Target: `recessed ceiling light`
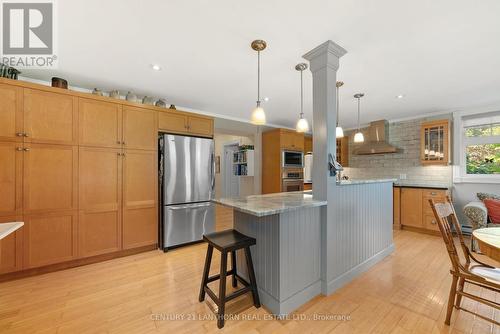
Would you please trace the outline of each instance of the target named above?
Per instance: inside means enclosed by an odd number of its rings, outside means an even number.
[[[158,71],[162,70],[161,69],[161,66],[157,64],[152,64],[151,66],[153,70]]]
[[[269,101],[269,97],[264,97],[264,101],[267,102]]]
[[[401,99],[405,97],[405,95],[401,94],[396,96],[397,99]]]

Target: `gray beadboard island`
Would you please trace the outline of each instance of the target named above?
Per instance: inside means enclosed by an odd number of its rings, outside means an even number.
[[[214,200],[215,203],[234,209],[234,229],[246,235],[256,238],[257,242],[251,249],[261,302],[270,312],[278,316],[287,315],[319,294],[329,294],[392,252],[392,185],[393,179],[388,180],[361,180],[338,183],[339,204],[336,208],[335,221],[327,221],[326,207],[328,202],[314,199],[311,191],[281,193],[249,196],[244,198],[223,198]],[[237,270],[243,277],[247,278],[245,259],[243,254],[237,254]],[[321,257],[325,250],[335,252],[332,263],[328,263]],[[326,238],[327,225],[337,227],[336,237]],[[362,197],[363,201],[359,201],[358,195]]]
[[[314,200],[312,194],[301,192],[291,192],[261,195],[255,195],[242,198],[225,198],[214,200],[217,203],[234,209],[234,229],[246,235],[256,238],[257,242],[251,249],[261,303],[271,312],[276,315],[285,315],[291,312],[315,296],[321,293],[320,245],[321,241],[321,209],[328,202]],[[243,277],[247,278],[246,267],[243,254],[237,253],[237,270]]]

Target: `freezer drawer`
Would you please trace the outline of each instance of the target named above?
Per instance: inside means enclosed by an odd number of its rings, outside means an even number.
[[[201,202],[203,203],[164,206],[163,237],[163,249],[201,240],[203,235],[215,231],[215,213],[214,204],[210,202]]]

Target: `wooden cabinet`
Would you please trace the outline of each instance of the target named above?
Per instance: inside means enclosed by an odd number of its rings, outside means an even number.
[[[1,240],[0,241],[0,274],[21,270],[23,265],[23,228],[20,229]],[[0,223],[19,221],[23,221],[22,216],[14,216],[10,217],[9,216],[5,217],[0,217]]]
[[[157,111],[145,109],[125,106],[123,109],[123,140],[125,148],[151,150],[157,150],[158,143],[157,124]]]
[[[167,111],[163,112],[159,112],[158,119],[158,126],[159,130],[169,133],[188,134],[196,135],[206,137],[213,137],[213,119],[208,117],[198,116],[194,116],[190,114],[179,111]]]
[[[79,188],[79,216],[80,220],[79,239],[79,253],[81,257],[91,256],[121,250],[122,169],[122,163],[123,157],[120,149],[116,149],[85,147],[80,147]]]
[[[401,224],[403,225],[417,227],[423,227],[422,214],[422,190],[418,188],[401,188]]]
[[[149,245],[157,243],[158,236],[157,203],[157,153],[153,151],[127,150],[123,159],[123,220],[123,248],[125,249]]]
[[[281,133],[280,142],[281,148],[284,149],[299,151],[303,151],[304,149],[304,134],[289,130],[281,129]]]
[[[79,98],[79,144],[83,146],[91,146],[117,148],[122,146],[122,106],[118,104],[105,102],[82,98]]]
[[[313,138],[310,136],[304,136],[304,153],[312,153],[313,151]]]
[[[440,189],[420,188],[416,188],[400,187],[400,221],[403,227],[409,226],[407,227],[417,228],[423,231],[439,232],[439,228],[436,221],[428,199],[433,199],[436,203],[444,202],[449,194],[447,190]],[[394,203],[394,207],[397,211],[397,203],[395,198]],[[395,195],[399,187],[395,187],[394,189]],[[394,223],[396,226],[396,216],[394,219]]]
[[[24,221],[25,225],[20,229],[24,235],[23,246],[24,268],[27,269],[73,260],[77,257],[77,242],[78,220],[75,210],[66,212],[47,213],[34,215],[24,215]]]
[[[312,183],[304,183],[303,191],[304,190],[312,190]]]
[[[62,94],[58,94],[29,89],[24,89],[24,128],[25,142],[75,145],[78,141],[78,99],[70,95]]]
[[[400,212],[401,212],[400,208],[401,200],[401,188],[397,187],[393,187],[393,226],[396,230],[401,228],[401,217]]]
[[[78,148],[75,146],[40,144],[25,144],[23,155],[23,182],[24,186],[23,197],[23,206],[24,214],[29,214],[37,212],[57,211],[66,210],[73,210],[77,209]]]
[[[344,136],[344,137],[337,139],[336,140],[336,149],[337,161],[344,167],[348,167],[349,165],[349,140],[348,136]]]
[[[423,165],[447,165],[450,160],[449,153],[450,149],[449,130],[449,120],[436,120],[438,121],[425,122],[421,124],[420,160]]]
[[[5,141],[23,141],[23,114],[22,110],[23,96],[22,97],[23,88],[2,84],[0,84],[0,140]]]
[[[22,143],[10,142],[0,142],[0,216],[14,216],[22,214],[22,160],[23,158]]]
[[[189,116],[188,119],[188,129],[189,133],[202,136],[205,137],[212,137],[213,135],[213,119],[204,117],[193,116]]]

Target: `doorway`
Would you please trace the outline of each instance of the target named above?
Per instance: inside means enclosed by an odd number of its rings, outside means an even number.
[[[239,150],[239,142],[230,142],[225,144],[224,145],[222,169],[222,197],[228,198],[229,197],[240,197],[240,186],[239,177],[235,175],[233,168],[233,153]]]

